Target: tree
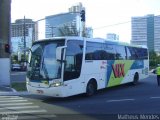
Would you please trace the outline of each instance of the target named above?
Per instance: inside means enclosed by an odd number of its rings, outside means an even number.
[[[156,67],[158,63],[159,65],[160,63],[160,56],[157,55],[155,51],[150,51],[149,54],[149,61],[150,67],[151,69]]]
[[[12,54],[11,57],[11,62],[14,63],[18,63],[18,55],[14,54]]]

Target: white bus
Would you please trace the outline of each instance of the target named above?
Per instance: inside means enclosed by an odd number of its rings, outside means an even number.
[[[148,56],[148,52],[147,48],[138,46],[134,46],[117,42],[108,41],[104,39],[97,38],[69,37],[60,37],[58,38],[52,38],[38,41],[33,43],[29,57],[27,75],[27,90],[32,93],[56,97],[66,97],[79,94],[85,93],[89,96],[93,95],[97,90],[127,83],[132,82],[137,85],[138,80],[148,77],[149,63]]]

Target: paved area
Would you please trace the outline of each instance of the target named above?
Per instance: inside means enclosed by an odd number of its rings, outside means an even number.
[[[15,90],[13,88],[5,86],[0,86],[0,92],[15,92]]]
[[[21,92],[17,92],[16,90],[10,87],[2,86],[0,86],[0,96],[3,95],[27,95],[31,94],[26,91]]]
[[[52,120],[57,116],[52,114],[50,115],[46,114],[49,112],[44,108],[42,108],[40,104],[35,103],[35,102],[30,100],[25,97],[20,96],[16,95],[17,96],[11,95],[6,95],[2,96],[1,94],[0,99],[0,120],[35,120],[33,119],[40,120]]]

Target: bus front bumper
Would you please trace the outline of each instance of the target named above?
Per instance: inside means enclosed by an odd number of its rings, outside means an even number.
[[[42,95],[46,96],[59,97],[67,97],[63,86],[53,87],[34,87],[30,85],[26,84],[28,85],[26,86],[28,91],[29,92],[33,94]]]

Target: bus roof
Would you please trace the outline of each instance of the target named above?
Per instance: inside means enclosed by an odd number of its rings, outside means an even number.
[[[119,45],[128,46],[142,48],[146,48],[147,50],[147,46],[129,44],[129,43],[118,41],[114,41],[101,38],[88,38],[76,36],[63,36],[61,37],[54,37],[42,39],[36,41],[33,43],[41,42],[50,41],[59,40],[70,39],[79,40],[83,40],[93,42],[107,43],[110,44]]]
[[[142,48],[146,48],[147,50],[147,46],[142,45],[144,46],[140,45],[135,45],[128,43],[120,41],[115,41],[101,38],[87,38],[87,41],[95,42],[99,42],[111,44],[117,45],[128,46]]]

